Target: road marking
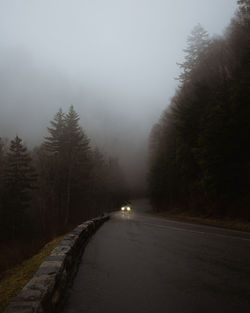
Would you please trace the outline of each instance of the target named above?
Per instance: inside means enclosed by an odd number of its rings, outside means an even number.
[[[250,243],[250,239],[236,236],[225,235],[217,233],[212,233],[199,231],[195,231],[187,229],[180,228],[164,225],[155,224],[142,222],[141,224],[147,225],[150,226],[154,226],[160,228],[166,228],[178,231],[188,232],[192,233],[196,233],[200,234],[207,235],[211,234],[217,236],[227,238],[239,239],[245,241],[249,241]],[[191,223],[190,225],[192,225]]]
[[[248,235],[250,235],[250,232],[243,231],[239,230],[225,228],[222,226],[223,227],[219,227],[212,225],[203,224],[200,222],[201,224],[196,224],[195,220],[194,223],[191,222],[177,221],[169,219],[168,217],[162,216],[157,218],[153,217],[154,220],[162,219],[162,218],[166,221],[170,223],[173,223],[186,225],[198,227],[202,227],[206,228],[219,230],[221,231],[237,233]]]
[[[205,232],[204,232],[189,230],[181,228],[174,227],[165,225],[154,224],[150,223],[146,223],[142,222],[141,224],[151,226],[155,226],[161,228],[166,228],[175,230],[179,231],[183,231],[187,232],[196,233],[205,234]]]

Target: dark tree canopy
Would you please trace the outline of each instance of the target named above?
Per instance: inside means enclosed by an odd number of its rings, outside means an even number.
[[[52,152],[53,153],[59,153],[63,151],[64,143],[64,139],[65,119],[65,115],[62,110],[61,107],[55,116],[53,121],[51,121],[51,127],[48,127],[48,131],[50,135],[50,136],[45,137],[44,145],[48,151]]]
[[[36,252],[39,248],[54,237],[67,232],[80,223],[108,211],[112,211],[119,207],[124,201],[128,200],[128,190],[118,161],[104,156],[98,148],[92,148],[90,140],[80,124],[80,117],[71,104],[67,113],[59,109],[48,127],[48,134],[41,145],[29,152],[18,135],[8,145],[6,140],[0,139],[0,247],[7,246],[5,253],[9,251],[8,246],[12,245],[15,252],[22,251],[18,258],[12,259],[13,265]],[[0,272],[9,266],[0,261]]]
[[[250,34],[249,30],[250,10],[250,0],[239,0],[239,9],[231,23],[224,37],[209,39],[205,30],[200,25],[196,26],[189,37],[185,60],[181,67],[183,71],[179,78],[181,84],[169,107],[163,114],[158,124],[153,127],[150,142],[150,152],[149,189],[150,198],[156,209],[165,209],[178,208],[184,210],[191,210],[197,214],[208,214],[224,216],[230,215],[250,218],[249,206],[250,202],[249,192],[250,186],[250,86]]]
[[[8,154],[7,154],[3,177],[2,211],[3,215],[2,217],[5,224],[5,230],[7,227],[7,231],[13,238],[23,228],[26,211],[25,213],[31,199],[31,191],[35,188],[36,176],[34,169],[31,165],[31,159],[27,151],[27,149],[23,144],[21,139],[17,136],[11,141]]]

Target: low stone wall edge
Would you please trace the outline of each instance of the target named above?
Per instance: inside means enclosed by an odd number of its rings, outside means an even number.
[[[28,282],[17,296],[7,307],[4,313],[52,313],[56,312],[62,303],[63,297],[77,271],[78,266],[80,262],[83,251],[89,239],[96,230],[106,221],[111,217],[109,215],[105,215],[86,221],[79,225],[71,232],[62,239],[56,248],[53,249],[51,253],[40,266],[32,279]]]

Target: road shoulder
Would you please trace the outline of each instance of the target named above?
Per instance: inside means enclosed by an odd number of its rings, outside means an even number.
[[[219,227],[219,228],[245,232],[250,233],[250,222],[244,221],[244,220],[228,218],[223,219],[219,218],[209,218],[205,217],[188,215],[186,212],[164,211],[157,212],[152,210],[151,210],[147,212],[147,213],[155,216],[173,220],[176,221],[187,222],[195,224],[204,225],[215,227]]]

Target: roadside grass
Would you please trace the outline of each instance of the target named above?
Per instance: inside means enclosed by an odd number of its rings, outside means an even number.
[[[232,229],[242,231],[250,231],[250,222],[239,219],[235,219],[227,217],[228,218],[221,219],[223,218],[209,217],[197,216],[193,216],[192,213],[188,214],[187,212],[180,212],[173,210],[169,210],[171,211],[162,211],[158,212],[154,211],[151,211],[148,213],[153,214],[159,216],[173,218],[181,219],[187,221],[199,223],[207,225],[216,226]]]
[[[49,242],[41,249],[39,253],[36,254],[32,257],[24,261],[19,265],[18,265],[13,268],[6,271],[1,275],[0,286],[0,313],[3,313],[7,306],[17,295],[32,277],[39,267],[44,260],[58,244],[62,240],[65,235],[62,235]]]

